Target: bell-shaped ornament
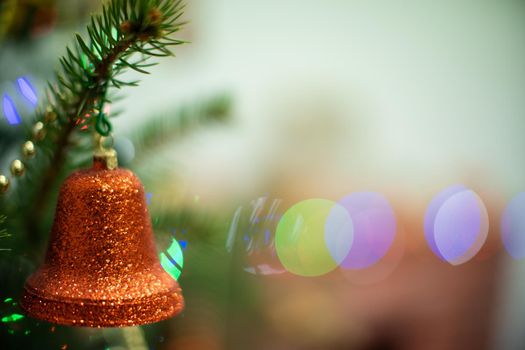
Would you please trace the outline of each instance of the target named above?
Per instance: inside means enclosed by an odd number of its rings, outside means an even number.
[[[155,245],[143,187],[137,177],[129,170],[116,168],[114,153],[102,158],[95,157],[93,168],[75,172],[67,178],[61,187],[49,244],[44,263],[26,282],[20,305],[29,316],[58,324],[93,327],[106,327],[129,326],[156,322],[176,315],[183,309],[184,301],[178,284],[160,265]]]

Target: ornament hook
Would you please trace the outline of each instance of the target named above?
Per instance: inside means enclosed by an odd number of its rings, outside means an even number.
[[[109,136],[104,136],[96,132],[94,134],[95,151],[94,152],[94,167],[100,167],[105,168],[111,170],[118,168],[118,160],[116,151],[113,148],[114,140],[112,134],[107,135]],[[110,144],[106,145],[107,141]]]

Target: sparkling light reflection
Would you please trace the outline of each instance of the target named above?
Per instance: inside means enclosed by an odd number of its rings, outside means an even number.
[[[286,271],[276,254],[275,239],[276,228],[279,218],[281,199],[270,199],[266,196],[255,199],[251,203],[251,211],[247,217],[247,222],[243,219],[239,226],[239,220],[242,207],[239,207],[236,212],[230,228],[229,238],[236,237],[235,241],[241,244],[246,255],[245,261],[247,265],[243,268],[248,273],[256,275],[275,275],[285,273]],[[232,236],[232,229],[235,229]]]

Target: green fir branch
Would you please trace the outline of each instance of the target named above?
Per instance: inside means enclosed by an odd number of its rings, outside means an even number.
[[[174,112],[170,111],[148,119],[135,130],[138,130],[131,135],[131,140],[135,147],[136,153],[131,166],[137,166],[144,159],[149,157],[155,150],[169,142],[174,136],[183,134],[198,127],[210,122],[223,122],[231,117],[232,102],[230,97],[225,94],[219,94],[203,101],[191,103],[180,108]]]
[[[39,175],[38,187],[26,203],[30,203],[25,210],[31,214],[31,219],[26,221],[25,231],[30,235],[38,235],[39,220],[44,216],[51,196],[60,178],[70,152],[80,138],[90,138],[89,133],[80,133],[83,121],[88,120],[87,126],[92,129],[95,123],[98,131],[100,118],[104,122],[100,126],[110,130],[110,125],[101,112],[105,104],[111,101],[107,98],[109,89],[137,85],[137,82],[129,82],[117,78],[128,69],[145,73],[147,68],[155,64],[148,61],[152,57],[162,57],[172,55],[169,47],[185,43],[167,37],[173,33],[179,31],[184,23],[179,20],[184,11],[181,0],[112,0],[103,6],[101,14],[93,15],[87,29],[88,36],[86,40],[77,34],[75,43],[66,49],[66,55],[60,59],[60,66],[56,73],[56,81],[49,84],[47,110],[38,112],[35,120],[46,122],[46,139],[38,144],[41,153],[50,160],[41,162],[41,166],[28,167],[28,173],[34,172]],[[50,113],[49,109],[58,116],[55,122],[46,121],[46,116]],[[27,178],[35,178],[34,174],[27,174]],[[41,161],[43,156],[39,155]]]

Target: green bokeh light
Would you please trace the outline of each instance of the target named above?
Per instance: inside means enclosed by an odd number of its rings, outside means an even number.
[[[167,273],[171,275],[177,281],[182,272],[183,264],[183,252],[181,246],[175,238],[172,238],[172,242],[166,251],[159,254],[159,257],[161,265]]]
[[[15,322],[20,320],[24,318],[24,315],[19,314],[15,313],[12,314],[7,316],[5,316],[1,318],[1,322],[6,323]]]
[[[327,273],[338,267],[338,263],[330,253],[325,239],[327,217],[335,210],[339,216],[346,217],[350,225],[351,219],[345,209],[340,206],[336,203],[325,199],[309,199],[298,203],[288,209],[281,219],[277,227],[276,233],[275,244],[277,254],[282,264],[290,272],[302,276],[319,276]]]

